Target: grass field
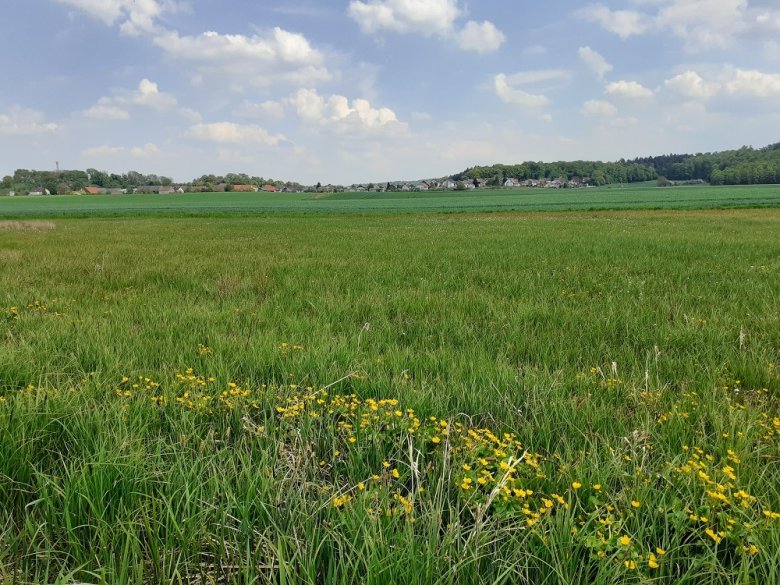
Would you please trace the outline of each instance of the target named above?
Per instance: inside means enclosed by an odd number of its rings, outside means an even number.
[[[49,221],[0,221],[0,583],[369,583],[373,584],[780,583],[780,213],[778,209],[548,213],[268,214],[264,216],[62,218],[62,214],[173,209],[182,200],[198,210],[363,210],[367,199],[339,196],[321,200],[268,196],[230,194],[175,197],[13,199],[0,201],[3,216],[49,215]],[[711,189],[668,190],[559,192],[562,207],[631,206],[674,196],[676,205],[728,206],[780,200],[777,188]],[[372,208],[401,204],[404,210],[550,206],[536,191],[524,193],[370,200]]]
[[[455,192],[451,191],[414,192],[313,194],[219,193],[161,195],[10,197],[0,197],[0,217],[42,217],[147,214],[188,215],[272,212],[335,212],[339,213],[449,211],[506,211],[638,209],[700,209],[704,208],[769,207],[780,205],[780,185],[719,187],[697,186],[662,188],[642,184],[637,186],[584,189],[527,189]]]

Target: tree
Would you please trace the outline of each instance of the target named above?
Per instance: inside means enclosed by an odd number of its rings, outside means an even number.
[[[666,177],[659,175],[656,182],[658,187],[668,187],[672,185],[672,184]]]

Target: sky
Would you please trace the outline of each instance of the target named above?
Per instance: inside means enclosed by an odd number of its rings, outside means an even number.
[[[609,160],[675,152],[705,152],[751,145],[758,147],[780,140],[780,2],[776,0],[605,0],[601,2],[503,0],[2,0],[0,39],[0,175],[17,169],[85,169],[162,174],[183,182],[208,173],[242,172],[271,179],[341,184],[443,177],[478,164],[585,159]]]

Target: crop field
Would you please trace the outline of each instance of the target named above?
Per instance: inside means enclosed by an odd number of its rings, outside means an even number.
[[[780,584],[780,213],[777,187],[558,191],[413,197],[212,194],[179,196],[6,198],[0,205],[0,369],[0,583],[181,584],[688,584]],[[768,206],[762,209],[636,210],[514,213],[500,210],[554,208]],[[415,213],[415,211],[486,209],[494,213]],[[357,213],[394,205],[410,213]],[[216,213],[213,217],[186,217],[185,212]],[[356,213],[269,213],[282,210]]]
[[[28,197],[0,197],[0,217],[36,217],[147,214],[188,215],[272,212],[337,212],[342,213],[447,211],[541,211],[647,209],[701,209],[705,208],[770,207],[780,205],[780,185],[715,187],[705,186],[688,186],[669,188],[658,188],[653,184],[582,189],[516,189],[512,190],[361,193],[199,193],[164,195],[103,195]]]

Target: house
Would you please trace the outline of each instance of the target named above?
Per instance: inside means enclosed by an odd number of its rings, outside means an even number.
[[[118,188],[113,188],[104,190],[105,194],[115,195],[119,195],[126,194],[127,190],[126,189]]]
[[[419,191],[428,191],[430,188],[429,182],[423,181],[415,186],[415,188]]]
[[[457,185],[454,180],[448,179],[439,184],[442,189],[447,189],[451,190],[456,188]]]
[[[88,186],[83,188],[86,194],[93,195],[101,194],[105,192],[106,191],[102,188],[97,186]]]
[[[44,189],[39,187],[35,187],[37,188],[33,188],[29,191],[29,195],[35,195],[33,196],[43,195],[44,193]]]
[[[550,181],[545,184],[545,188],[560,188],[563,186],[563,182],[559,179],[555,179],[555,180]]]
[[[267,184],[262,186],[260,190],[263,192],[272,193],[277,192],[278,190],[275,185]]]
[[[412,190],[412,186],[408,184],[403,184],[403,185],[401,188],[402,191],[407,192]]]
[[[157,192],[160,194],[172,194],[175,192],[175,188],[171,186],[160,186]]]
[[[176,189],[176,193],[183,194],[185,192],[183,187],[180,187]]]
[[[243,184],[237,184],[232,186],[232,190],[235,192],[256,192],[257,188],[253,185]]]
[[[516,188],[520,186],[520,182],[513,178],[507,178],[503,185],[506,188]]]

